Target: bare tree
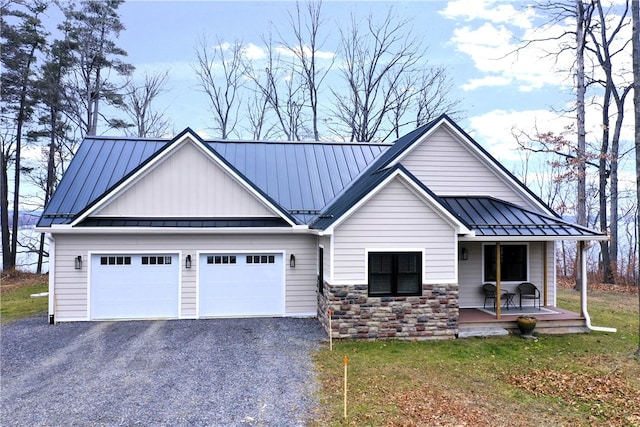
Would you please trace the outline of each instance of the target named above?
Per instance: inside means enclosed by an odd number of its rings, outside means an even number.
[[[617,270],[618,246],[618,169],[620,138],[623,123],[625,99],[633,86],[628,82],[619,83],[615,81],[614,68],[614,61],[617,55],[623,52],[630,41],[619,43],[619,33],[627,23],[628,2],[609,33],[609,23],[601,2],[597,0],[593,2],[595,12],[593,20],[594,24],[587,27],[587,33],[592,42],[584,47],[595,56],[605,77],[592,82],[602,86],[604,90],[602,105],[602,136],[599,160],[599,206],[600,230],[610,230],[610,241],[600,241],[601,250],[603,281],[607,283],[614,283]],[[610,205],[610,221],[607,217],[607,200]],[[611,180],[610,191],[608,194],[606,188],[609,177]],[[612,101],[615,105],[615,111],[612,112]],[[615,118],[613,127],[611,123],[611,117]]]
[[[294,61],[285,62],[282,58],[278,48],[274,44],[271,36],[262,38],[266,48],[266,63],[263,70],[257,69],[250,63],[245,69],[245,76],[253,83],[255,92],[268,106],[269,112],[273,114],[280,132],[288,141],[298,141],[308,133],[305,124],[303,109],[307,102],[306,93],[304,89],[304,83],[300,81],[300,76],[296,70]],[[262,121],[262,126],[266,125]]]
[[[380,133],[389,134],[389,130],[382,129],[389,113],[398,105],[398,97],[414,83],[414,78],[406,79],[416,71],[418,62],[426,56],[421,42],[410,36],[410,32],[406,31],[409,25],[408,19],[398,19],[391,8],[380,24],[371,15],[363,22],[359,22],[353,14],[350,27],[341,31],[341,58],[342,62],[341,73],[347,89],[332,89],[335,100],[335,116],[345,129],[350,130],[349,141],[371,141],[380,138]]]
[[[453,84],[444,67],[436,66],[438,67],[430,67],[423,71],[419,80],[418,93],[415,111],[416,116],[415,121],[416,127],[420,126],[432,120],[441,114],[446,113],[453,118],[457,117],[462,111],[460,110],[461,104],[460,99],[456,98],[452,96],[453,88]]]
[[[371,15],[361,22],[353,16],[349,27],[341,31],[340,50],[340,69],[343,85],[338,85],[332,89],[334,100],[334,114],[338,124],[332,130],[338,134],[350,133],[348,139],[352,141],[383,141],[392,136],[400,136],[402,126],[409,125],[415,127],[442,113],[454,113],[459,101],[451,96],[451,84],[443,67],[431,67],[426,60],[427,55],[422,41],[412,36],[410,19],[400,19],[391,8],[379,23]]]
[[[134,123],[135,135],[139,137],[160,137],[165,136],[170,130],[171,126],[170,122],[165,115],[165,111],[159,111],[153,108],[153,104],[159,96],[167,92],[165,88],[168,77],[168,71],[154,74],[145,73],[143,82],[136,84],[134,81],[130,82],[124,98],[123,107],[128,116]]]
[[[322,23],[321,14],[322,1],[307,1],[306,6],[306,11],[302,11],[300,3],[296,2],[295,14],[289,13],[289,22],[294,34],[295,44],[288,43],[284,37],[280,36],[285,47],[297,60],[301,77],[304,84],[311,113],[311,121],[313,140],[319,140],[320,136],[318,128],[319,112],[319,93],[322,83],[332,67],[334,60],[332,56],[329,66],[319,67],[318,52],[324,46],[324,41],[319,39],[319,34]]]
[[[239,119],[238,112],[242,101],[240,94],[245,82],[244,72],[245,68],[243,56],[245,51],[243,42],[237,41],[231,44],[223,42],[219,37],[216,46],[211,47],[206,38],[201,37],[196,51],[197,59],[195,71],[200,81],[200,85],[208,97],[217,131],[221,139],[227,139],[235,133],[235,129]]]

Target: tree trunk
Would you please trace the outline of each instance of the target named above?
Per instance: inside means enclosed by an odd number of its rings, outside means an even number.
[[[585,84],[584,63],[585,29],[585,9],[582,0],[576,0],[576,84],[577,88],[576,97],[577,140],[577,150],[576,155],[578,162],[577,168],[578,172],[577,183],[577,207],[576,218],[579,225],[587,226],[586,205],[586,165],[585,161],[586,143],[585,120],[585,95],[586,89]],[[582,285],[581,268],[576,268],[576,282],[575,289],[580,289]],[[576,260],[577,262],[581,256],[578,246]],[[582,264],[578,262],[578,266]]]
[[[0,232],[2,239],[3,269],[10,269],[14,267],[12,263],[9,223],[9,212],[8,208],[9,204],[8,199],[8,160],[5,156],[4,151],[0,151],[0,165],[1,169],[0,176]]]
[[[632,0],[632,36],[634,95],[633,99],[635,124],[634,128],[635,146],[636,172],[636,177],[640,177],[640,5],[638,0]],[[640,179],[636,179],[636,205],[640,204]],[[636,226],[638,230],[637,234],[640,238],[640,206],[637,210],[637,221]],[[640,323],[639,321],[638,334],[638,347],[635,354],[640,355]],[[640,292],[638,292],[639,316],[640,321]],[[636,285],[640,290],[640,274],[638,277]],[[640,239],[638,239],[638,252],[640,255]]]

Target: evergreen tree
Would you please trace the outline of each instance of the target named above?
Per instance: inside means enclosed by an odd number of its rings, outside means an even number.
[[[73,61],[67,91],[67,101],[71,107],[72,118],[86,135],[95,135],[101,115],[100,106],[102,102],[119,107],[123,104],[123,84],[119,86],[114,82],[107,79],[115,72],[116,76],[129,77],[135,68],[122,59],[127,56],[127,52],[116,45],[115,40],[124,29],[117,10],[124,0],[86,0],[80,3],[80,9],[76,9],[73,2],[65,12],[66,18],[65,27],[68,31],[65,41],[66,48],[73,53]],[[108,127],[116,127],[120,126],[120,121],[106,119]]]
[[[3,3],[0,7],[0,22],[2,43],[1,54],[2,72],[0,78],[0,85],[2,89],[2,102],[0,106],[2,145],[0,152],[0,232],[2,236],[3,268],[8,270],[16,266],[17,239],[20,207],[21,151],[26,130],[33,117],[34,107],[37,102],[35,87],[36,76],[35,69],[36,60],[46,43],[46,35],[40,17],[49,4],[43,0],[26,2]],[[8,178],[11,167],[14,172],[13,205],[13,214],[11,232],[9,234],[9,191]]]

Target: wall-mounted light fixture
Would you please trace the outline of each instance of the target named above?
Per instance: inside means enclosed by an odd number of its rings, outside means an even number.
[[[461,259],[464,260],[468,260],[468,255],[469,257],[468,250],[466,247],[462,247],[464,248],[461,248]]]
[[[78,256],[74,258],[74,265],[76,270],[80,270],[82,267],[82,258],[79,254]]]
[[[186,269],[190,269],[192,265],[192,259],[190,254],[186,256],[185,261],[185,267]]]
[[[296,259],[294,254],[291,254],[290,257],[290,267],[295,267],[296,263]]]

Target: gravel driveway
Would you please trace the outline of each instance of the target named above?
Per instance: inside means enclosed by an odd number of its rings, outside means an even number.
[[[0,426],[96,426],[106,425],[175,426],[302,426],[313,417],[317,403],[314,397],[317,387],[310,355],[325,336],[317,320],[284,318],[63,323],[52,326],[46,324],[46,319],[40,317],[20,320],[1,326],[1,371]]]

